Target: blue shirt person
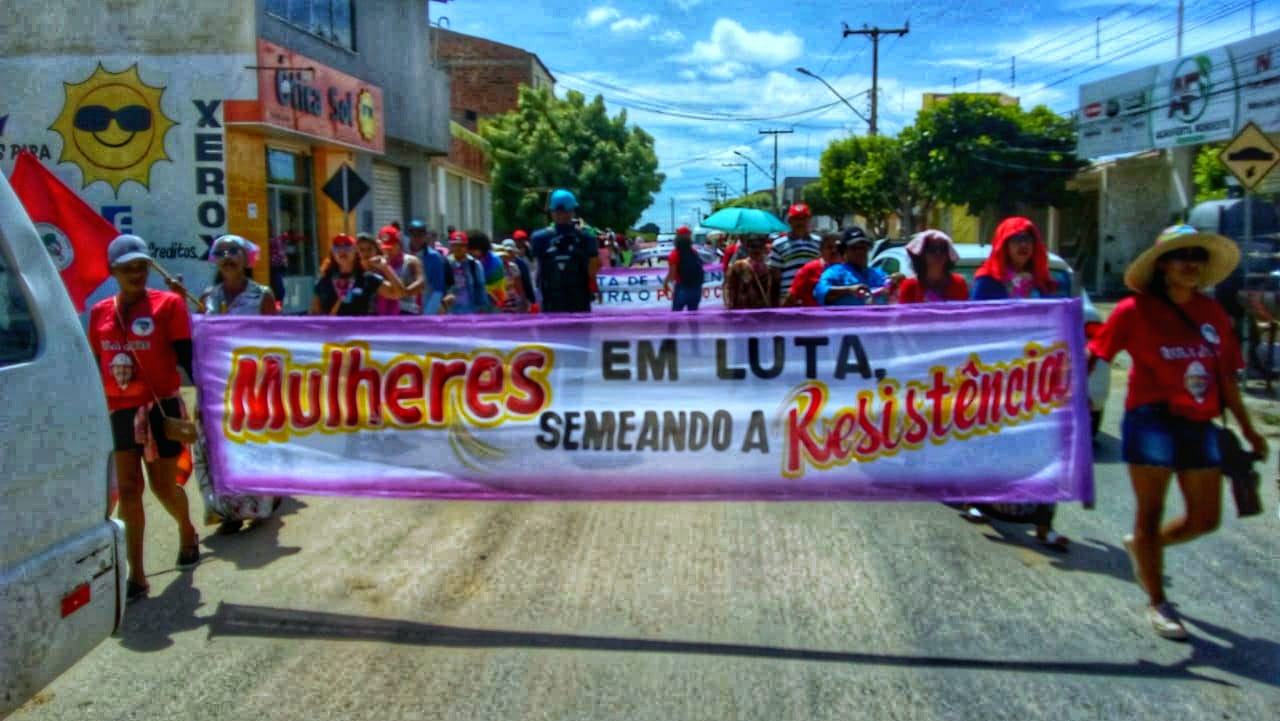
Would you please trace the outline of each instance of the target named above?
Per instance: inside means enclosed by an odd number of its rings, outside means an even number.
[[[889,291],[897,276],[891,277],[879,269],[867,266],[871,245],[870,240],[863,236],[840,240],[837,244],[837,252],[843,256],[844,262],[831,265],[823,273],[814,291],[814,298],[821,306],[860,306],[870,302],[881,304],[887,303]]]

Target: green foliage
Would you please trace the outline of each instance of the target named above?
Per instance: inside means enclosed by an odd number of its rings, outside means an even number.
[[[817,216],[821,215],[828,216],[838,219],[844,215],[843,211],[826,197],[822,190],[820,181],[816,181],[803,187],[801,193],[802,202],[809,206],[813,215]]]
[[[643,234],[656,234],[660,232],[660,227],[655,223],[649,222],[639,227],[636,232]]]
[[[630,228],[651,204],[653,195],[660,190],[665,176],[659,173],[653,138],[641,128],[627,125],[625,111],[610,119],[600,95],[588,103],[582,94],[571,90],[563,100],[556,98],[547,87],[537,91],[524,85],[520,90],[517,110],[481,122],[480,133],[489,142],[494,223],[498,227],[541,227],[547,223],[546,201],[550,188],[563,187],[573,190],[580,205],[578,214],[596,227]]]
[[[760,209],[773,211],[773,198],[772,193],[765,191],[742,196],[713,204],[713,211],[725,208],[732,208],[736,207]]]
[[[1065,191],[1065,183],[1084,163],[1075,156],[1075,124],[1040,105],[1029,111],[1000,103],[993,97],[961,93],[918,113],[915,124],[902,131],[903,152],[913,179],[939,202],[967,206],[974,216],[991,206],[1001,213],[1011,212],[1017,203],[1050,204],[1060,200]]]
[[[1219,161],[1219,155],[1226,144],[1220,144],[1202,145],[1194,159],[1193,174],[1196,191],[1195,202],[1198,203],[1213,200],[1227,199],[1227,171],[1224,165]]]
[[[912,174],[899,139],[891,136],[852,136],[832,142],[821,156],[818,189],[827,206],[827,214],[838,218],[848,213],[864,216],[869,226],[868,231],[876,235],[887,235],[889,216],[898,215],[906,232],[914,232],[916,215],[932,203]]]

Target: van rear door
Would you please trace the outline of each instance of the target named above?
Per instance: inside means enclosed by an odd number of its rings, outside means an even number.
[[[0,173],[0,438],[0,579],[0,717],[18,707],[111,634],[122,618],[125,557],[122,526],[107,519],[110,432],[102,384],[78,317],[48,252],[4,176]]]

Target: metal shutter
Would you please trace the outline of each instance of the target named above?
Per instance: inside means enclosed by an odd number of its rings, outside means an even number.
[[[397,166],[374,161],[373,168],[374,229],[380,228],[394,221],[400,222],[403,228],[407,223],[404,205],[404,193],[401,169]]]

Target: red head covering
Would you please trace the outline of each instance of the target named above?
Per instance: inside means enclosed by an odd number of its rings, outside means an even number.
[[[400,244],[400,231],[395,227],[391,225],[387,225],[379,230],[378,235],[382,244]],[[386,238],[382,240],[382,236],[386,236]]]
[[[1024,217],[1016,216],[1004,219],[997,227],[993,237],[992,250],[988,258],[975,274],[975,278],[987,276],[1005,284],[1012,278],[1013,272],[1008,266],[1005,246],[1008,239],[1023,232],[1028,234],[1034,239],[1034,248],[1031,260],[1031,271],[1035,286],[1041,293],[1051,294],[1057,290],[1057,284],[1049,274],[1047,249],[1037,228],[1032,221]]]
[[[517,230],[512,235],[513,239],[518,240],[528,239],[528,234],[523,230]]]

